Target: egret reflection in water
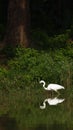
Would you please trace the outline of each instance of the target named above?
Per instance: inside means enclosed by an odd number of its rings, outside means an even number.
[[[59,99],[56,97],[52,99],[52,98],[45,99],[43,103],[43,106],[40,106],[40,109],[45,109],[46,107],[46,103],[48,103],[50,105],[56,105],[63,102],[65,99]]]

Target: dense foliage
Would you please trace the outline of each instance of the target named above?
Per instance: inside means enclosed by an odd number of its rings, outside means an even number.
[[[57,50],[51,51],[52,50],[44,51],[39,51],[32,49],[28,48],[28,49],[21,48],[17,48],[16,50],[16,54],[15,58],[10,60],[6,68],[0,66],[0,105],[0,115],[2,114],[9,113],[11,117],[15,117],[15,118],[18,123],[20,127],[20,129],[22,129],[26,127],[30,127],[31,126],[36,128],[33,129],[37,129],[36,127],[37,127],[41,128],[43,123],[44,124],[43,128],[48,129],[48,128],[53,129],[55,122],[55,124],[57,128],[60,124],[60,128],[64,128],[65,127],[67,129],[72,127],[73,125],[72,119],[73,117],[71,113],[67,111],[71,111],[73,106],[73,101],[72,103],[73,95],[72,87],[73,81],[73,49],[69,48]],[[38,82],[42,79],[46,81],[46,86],[50,83],[57,83],[63,85],[65,88],[65,92],[64,90],[62,94],[64,99],[65,95],[68,102],[66,101],[65,104],[61,104],[61,105],[56,107],[56,106],[51,108],[47,106],[47,109],[43,110],[43,111],[39,109],[39,107],[45,98],[50,97],[50,91],[47,96],[47,94],[42,87],[42,85]],[[54,92],[52,96],[58,96]],[[66,107],[65,109],[65,105],[66,103]]]
[[[17,50],[16,56],[13,60],[9,61],[8,66],[8,68],[9,70],[4,69],[4,68],[0,70],[0,74],[1,80],[0,84],[2,84],[4,85],[1,85],[1,89],[6,83],[7,89],[9,85],[11,89],[12,88],[25,88],[25,86],[31,86],[35,87],[35,84],[37,87],[37,85],[41,79],[43,79],[48,82],[49,80],[49,84],[51,82],[62,84],[66,86],[70,86],[72,85],[72,81],[73,73],[72,74],[73,67],[73,63],[72,59],[73,53],[72,49],[68,48],[69,49],[54,50],[53,52],[49,50],[47,52],[41,51],[42,52],[32,49],[17,48],[16,50]]]

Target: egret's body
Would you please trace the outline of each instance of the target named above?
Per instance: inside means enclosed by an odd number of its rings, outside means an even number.
[[[42,80],[39,82],[43,84],[43,88],[46,90],[53,90],[57,92],[57,91],[61,89],[66,89],[62,86],[57,84],[49,84],[48,87],[45,87],[45,81]]]
[[[41,109],[45,109],[46,107],[46,102],[50,105],[56,105],[63,102],[65,99],[59,99],[56,97],[52,99],[51,98],[45,99],[43,103],[43,106],[40,106]]]

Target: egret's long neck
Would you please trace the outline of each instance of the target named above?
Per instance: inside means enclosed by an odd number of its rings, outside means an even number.
[[[46,107],[46,103],[44,101],[43,104],[42,108],[45,109]]]
[[[44,82],[43,87],[46,91],[47,89],[47,87],[45,87],[45,83]]]
[[[46,89],[45,84],[45,82],[43,82],[43,88]]]
[[[41,109],[45,109],[46,108],[46,104],[44,100],[43,105],[44,106],[40,106]]]
[[[41,109],[45,109],[46,108],[46,104],[47,103],[43,102],[43,106],[40,106]]]

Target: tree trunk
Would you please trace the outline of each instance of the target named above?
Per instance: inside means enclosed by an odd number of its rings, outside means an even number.
[[[8,45],[15,46],[20,45],[26,47],[30,46],[29,45],[29,7],[28,0],[9,0],[8,13],[7,29],[6,35],[5,37],[5,41]]]

